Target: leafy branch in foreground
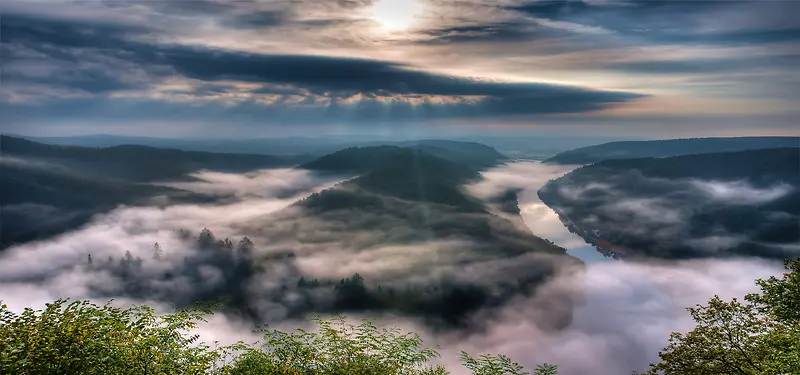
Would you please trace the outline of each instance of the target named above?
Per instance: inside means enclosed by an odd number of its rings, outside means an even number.
[[[746,295],[744,302],[734,299],[728,303],[716,296],[706,305],[687,309],[697,324],[696,328],[688,333],[672,333],[668,346],[660,353],[661,362],[653,364],[647,374],[680,375],[684,374],[705,375],[733,374],[738,375],[769,375],[800,374],[800,261],[795,260],[784,263],[788,271],[780,279],[775,277],[756,281],[762,292]]]
[[[5,305],[0,305],[0,374],[55,375],[59,374],[116,375],[262,375],[281,374],[304,375],[447,375],[445,367],[429,365],[430,361],[439,356],[437,351],[422,346],[422,339],[416,334],[402,332],[398,329],[380,329],[367,320],[358,325],[350,325],[342,315],[332,320],[312,319],[319,326],[316,331],[297,330],[290,333],[264,328],[264,339],[255,345],[247,345],[241,342],[234,345],[214,348],[199,341],[199,337],[189,333],[212,312],[209,304],[158,316],[150,306],[135,306],[125,309],[112,306],[111,301],[102,307],[86,301],[70,301],[62,299],[46,305],[44,310],[26,309],[17,315]],[[462,362],[476,375],[528,375],[521,366],[505,356],[484,355],[476,359],[462,352]],[[535,370],[534,375],[556,375],[556,366],[542,365]]]
[[[198,306],[191,309],[184,309],[172,314],[156,315],[152,308],[145,306],[133,306],[127,310],[109,305],[98,306],[86,301],[69,302],[62,299],[46,305],[44,310],[35,311],[29,308],[18,314],[9,311],[6,305],[0,306],[0,373],[23,375],[89,374],[199,374],[211,368],[218,355],[205,344],[197,342],[198,336],[182,333],[196,328],[198,323],[210,312],[209,306]]]

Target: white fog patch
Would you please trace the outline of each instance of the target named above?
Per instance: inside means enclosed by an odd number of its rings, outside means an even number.
[[[240,232],[240,225],[266,216],[289,205],[303,196],[332,186],[336,181],[317,177],[309,171],[279,169],[260,171],[240,176],[234,174],[201,172],[195,175],[200,181],[183,186],[205,192],[232,192],[240,199],[224,204],[179,204],[162,207],[131,207],[123,206],[95,218],[82,228],[62,234],[48,240],[32,242],[10,247],[0,254],[0,297],[10,308],[19,309],[33,305],[44,306],[40,302],[62,297],[77,298],[91,298],[90,288],[112,291],[117,290],[121,281],[104,272],[86,272],[89,254],[94,264],[105,264],[112,256],[115,263],[128,252],[135,258],[141,258],[145,271],[158,272],[174,268],[197,250],[186,245],[175,233],[181,228],[196,232],[205,227],[211,228],[218,238],[237,239],[248,234]],[[212,266],[201,269],[211,284],[219,281],[219,271]],[[161,260],[155,261],[153,257],[153,247],[156,242],[165,250]],[[179,277],[166,287],[172,290],[193,287],[181,284],[183,280]],[[255,189],[255,180],[264,182],[263,189]],[[252,181],[236,189],[236,181]],[[288,189],[294,194],[283,196]]]
[[[307,170],[301,169],[273,169],[253,171],[244,174],[219,172],[204,170],[189,175],[196,180],[187,182],[174,182],[162,183],[161,185],[208,195],[221,196],[229,196],[239,198],[271,198],[288,195],[312,188],[320,184],[320,177]]]
[[[576,167],[569,165],[552,165],[531,161],[517,162],[507,164],[482,172],[483,180],[467,186],[469,192],[477,197],[485,199],[491,198],[501,194],[510,189],[521,189],[530,190],[534,192],[551,179],[564,175]]]
[[[793,187],[783,182],[767,188],[758,188],[753,186],[746,181],[735,181],[731,182],[721,181],[713,181],[691,180],[691,184],[696,188],[702,191],[710,197],[734,205],[763,204],[780,198],[793,191]]]
[[[486,332],[463,338],[434,337],[435,342],[441,344],[445,362],[453,365],[454,375],[469,374],[454,366],[457,362],[456,354],[462,349],[472,353],[504,353],[531,369],[544,362],[558,364],[561,375],[617,375],[646,370],[649,363],[659,360],[657,354],[668,342],[669,333],[676,331],[685,332],[693,328],[694,324],[685,308],[704,303],[716,294],[725,300],[758,291],[753,279],[779,274],[783,271],[780,263],[755,260],[704,260],[652,264],[617,262],[605,262],[591,265],[583,276],[566,275],[551,282],[544,287],[584,295],[588,304],[577,309],[571,326],[562,331],[555,332],[538,328],[532,317],[539,313],[538,307],[548,303],[546,291],[533,299],[521,299],[497,312],[481,317],[492,321]]]
[[[618,200],[602,206],[602,210],[606,213],[613,216],[624,215],[633,215],[636,221],[641,222],[671,224],[678,224],[684,221],[686,216],[682,211],[668,207],[668,204],[661,199],[657,198],[628,198],[630,199]]]
[[[550,180],[562,176],[579,166],[576,165],[555,165],[545,164],[535,161],[525,161],[510,163],[482,172],[483,180],[467,186],[468,191],[477,197],[484,199],[489,199],[497,196],[511,189],[518,190],[517,196],[521,216],[528,230],[538,236],[555,242],[561,246],[568,248],[587,245],[584,241],[567,230],[561,222],[554,211],[541,202],[536,192]]]
[[[469,374],[458,366],[457,352],[465,350],[471,353],[505,353],[530,369],[544,362],[558,364],[561,375],[617,375],[646,370],[649,364],[658,360],[658,352],[667,345],[670,332],[687,332],[695,326],[685,308],[704,303],[715,295],[728,299],[758,291],[753,280],[783,273],[780,262],[752,259],[702,260],[640,263],[618,261],[602,262],[589,262],[583,275],[565,274],[543,287],[544,292],[531,299],[521,299],[501,310],[482,317],[490,320],[489,327],[484,333],[470,335],[467,339],[460,336],[427,336],[442,345],[443,361],[453,368],[456,375]],[[550,174],[552,167],[536,163],[514,163],[513,167],[503,166],[485,173],[484,177],[512,175],[516,179],[497,179],[484,183],[501,192],[510,187],[525,187],[518,194],[522,216],[530,229],[538,236],[552,240],[571,251],[588,248],[582,239],[566,230],[554,211],[539,201],[536,192],[548,180],[569,171]],[[585,297],[586,304],[575,311],[572,325],[563,331],[555,332],[539,328],[533,317],[539,314],[539,307],[549,303],[548,296],[564,291]],[[658,220],[680,226],[682,212],[671,208],[656,200],[619,200],[611,209],[619,214],[632,214],[642,218],[648,215],[660,216]],[[701,239],[694,244],[714,249],[732,245],[740,237],[720,235]],[[528,179],[528,184],[512,184],[507,181],[520,181],[520,176],[548,176]],[[588,189],[574,192],[576,197]]]
[[[48,169],[52,170],[54,169],[61,170],[65,172],[69,172],[65,167],[55,164],[49,163],[45,161],[38,160],[25,158],[19,158],[10,156],[0,155],[0,165],[3,165],[15,167],[24,167],[29,168]]]
[[[699,238],[690,239],[686,241],[686,244],[698,250],[709,252],[718,252],[733,248],[746,241],[747,237],[743,236],[725,235],[717,235],[713,236],[710,236]]]
[[[407,245],[388,245],[375,248],[357,250],[349,249],[331,249],[327,251],[318,251],[303,257],[299,257],[296,262],[299,269],[305,274],[314,275],[320,278],[329,278],[334,279],[347,278],[357,273],[369,279],[389,281],[396,280],[407,280],[410,272],[417,276],[432,277],[441,268],[451,268],[454,261],[474,259],[474,255],[467,251],[474,245],[466,241],[449,241],[441,240]]]

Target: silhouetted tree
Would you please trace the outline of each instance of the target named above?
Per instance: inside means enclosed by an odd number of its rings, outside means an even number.
[[[204,228],[199,235],[197,239],[198,245],[201,249],[208,249],[213,247],[216,242],[215,236],[213,234],[208,228]]]
[[[156,242],[153,247],[153,259],[159,260],[161,259],[163,254],[163,250],[159,244],[160,243]]]
[[[249,257],[252,253],[254,246],[253,242],[247,237],[243,237],[238,244],[236,250],[238,255],[242,257]]]

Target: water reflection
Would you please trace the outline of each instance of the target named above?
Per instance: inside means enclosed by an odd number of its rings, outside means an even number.
[[[563,224],[556,213],[538,198],[537,191],[550,180],[563,175],[578,167],[577,165],[565,166],[543,164],[537,161],[517,161],[483,173],[485,180],[469,188],[478,196],[488,197],[501,193],[508,189],[519,189],[518,197],[520,212],[525,224],[533,233],[539,237],[547,239],[567,249],[570,254],[588,263],[594,263],[608,261],[613,259],[603,255],[594,246],[587,243],[579,236],[569,231],[567,227]]]

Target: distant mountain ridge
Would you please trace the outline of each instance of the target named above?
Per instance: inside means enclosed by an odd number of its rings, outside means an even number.
[[[787,147],[800,147],[800,137],[777,137],[770,137],[693,138],[644,141],[625,141],[611,142],[598,145],[583,147],[563,152],[543,161],[544,163],[561,164],[589,164],[612,159],[626,159],[650,157],[668,157],[691,154],[711,153]]]
[[[235,139],[179,139],[129,136],[107,135],[93,135],[62,137],[13,137],[51,145],[89,147],[112,147],[126,145],[143,145],[152,147],[218,153],[252,154],[303,158],[307,161],[349,147],[364,147],[384,145],[425,148],[435,154],[442,156],[447,152],[452,158],[456,155],[465,161],[486,160],[490,158],[498,160],[507,158],[492,147],[472,141],[444,140],[433,139],[399,140],[378,139],[374,137],[298,137]]]
[[[49,145],[11,136],[0,136],[0,155],[41,161],[65,167],[75,172],[135,182],[143,182],[177,178],[201,169],[238,172],[267,168],[291,167],[309,158],[247,154],[211,153],[168,149],[137,145],[124,145],[109,147],[88,147]]]
[[[237,172],[256,169],[294,166],[299,160],[289,157],[237,154],[220,154],[163,149],[146,146],[127,145],[104,148],[50,145],[3,135],[0,139],[0,205],[2,209],[0,220],[0,249],[17,243],[40,239],[79,227],[89,221],[93,215],[111,210],[121,204],[132,205],[149,204],[154,196],[167,195],[174,201],[205,201],[212,199],[184,191],[148,184],[155,181],[185,179],[188,174],[203,169]]]

